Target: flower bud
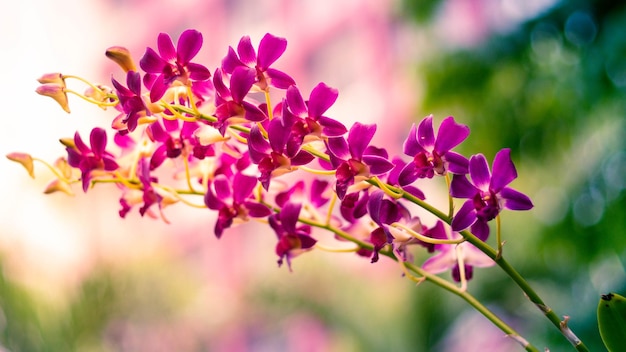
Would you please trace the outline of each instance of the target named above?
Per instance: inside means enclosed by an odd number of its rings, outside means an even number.
[[[29,154],[17,152],[16,152],[11,153],[6,155],[8,159],[18,163],[22,164],[32,178],[34,178],[34,173],[33,160],[31,156]]]
[[[123,47],[119,46],[114,46],[106,49],[105,55],[110,59],[119,65],[125,72],[132,71],[137,71],[136,66],[130,54],[129,50]]]
[[[59,103],[64,110],[68,113],[70,113],[69,105],[66,93],[64,87],[58,84],[54,83],[46,83],[36,88],[36,92],[41,95],[48,96],[52,98]]]
[[[62,175],[67,179],[69,179],[72,175],[72,168],[68,163],[67,159],[64,157],[59,157],[53,164],[61,174]]]
[[[60,138],[59,140],[61,144],[68,148],[77,149],[73,138]]]
[[[44,84],[51,83],[59,85],[63,87],[65,87],[65,82],[62,74],[60,73],[48,73],[41,76],[41,77],[37,79],[39,83]]]
[[[56,179],[49,183],[45,189],[43,194],[49,194],[60,191],[61,192],[65,193],[68,195],[73,196],[74,194],[70,187],[68,183],[58,179]]]

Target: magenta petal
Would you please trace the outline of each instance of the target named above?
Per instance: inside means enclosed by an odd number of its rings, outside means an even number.
[[[483,241],[485,241],[488,239],[490,231],[488,223],[489,222],[478,220],[474,222],[471,226],[471,232],[477,237]]]
[[[403,189],[406,192],[414,196],[419,199],[423,200],[427,199],[426,198],[423,192],[416,187],[414,186],[409,186],[411,185],[407,186],[404,186]]]
[[[355,122],[351,128],[348,135],[348,140],[347,140],[351,156],[356,159],[361,160],[364,152],[374,135],[376,130],[376,124],[363,124],[359,122]]]
[[[177,57],[176,53],[176,49],[175,49],[171,38],[168,34],[164,33],[160,33],[157,40],[157,45],[159,52],[162,59],[168,62],[173,62]]]
[[[232,96],[231,95],[230,91],[226,85],[224,84],[222,70],[218,68],[215,72],[213,76],[213,84],[218,97],[224,99],[225,99]]]
[[[505,201],[503,206],[511,210],[528,210],[532,208],[533,204],[529,197],[522,193],[510,188],[506,187],[501,190],[500,195]]]
[[[194,63],[187,63],[187,70],[188,68],[190,74],[190,78],[196,81],[204,81],[210,79],[211,75],[210,71],[204,66],[200,64]]]
[[[350,151],[347,143],[343,137],[332,137],[327,139],[327,146],[330,152],[339,159],[346,160],[350,157]]]
[[[334,104],[337,99],[338,95],[338,90],[330,87],[323,83],[320,83],[311,91],[308,108],[310,117],[317,117],[322,115]]]
[[[380,217],[382,206],[384,192],[379,190],[375,190],[370,196],[367,205],[367,209],[373,222],[374,221],[377,225],[382,225]]]
[[[160,166],[164,162],[167,157],[166,153],[167,151],[167,145],[163,144],[157,148],[153,153],[151,158],[150,159],[150,169],[153,170]]]
[[[224,205],[223,201],[216,196],[213,192],[212,190],[208,190],[204,197],[204,202],[205,204],[208,208],[213,210],[217,210],[223,207]]]
[[[267,115],[260,108],[253,104],[243,100],[242,104],[244,108],[245,111],[244,118],[249,121],[258,122],[265,121],[263,120],[267,119]]]
[[[91,177],[91,170],[84,172],[81,174],[82,188],[84,192],[87,192],[88,188],[89,189]]]
[[[101,128],[95,128],[91,131],[90,138],[90,142],[92,151],[96,157],[101,157],[105,150],[106,149],[107,141],[106,131]]]
[[[214,180],[213,185],[215,192],[216,196],[223,201],[227,199],[231,198],[232,192],[232,187],[230,183],[226,177],[222,175],[218,175]]]
[[[296,231],[296,226],[301,209],[301,205],[290,202],[287,202],[282,208],[280,214],[280,219],[283,227],[286,232],[293,235]]]
[[[180,37],[177,44],[177,58],[180,64],[184,65],[190,62],[191,59],[196,56],[200,49],[202,45],[203,41],[202,34],[196,30],[190,29],[183,32]]]
[[[413,123],[408,134],[407,138],[403,144],[403,150],[404,154],[413,157],[419,153],[424,151],[424,149],[419,143],[417,139],[418,138],[417,133],[417,127]]]
[[[248,139],[248,144],[250,152],[250,157],[254,163],[260,163],[261,159],[271,152],[270,144],[263,136],[258,126],[254,125],[251,129]]]
[[[81,154],[76,151],[75,149],[67,147],[66,150],[68,154],[68,164],[71,166],[76,168],[79,167],[82,158]]]
[[[362,158],[364,163],[368,165],[370,169],[370,175],[381,175],[388,172],[394,168],[394,164],[385,158],[380,156],[374,155],[364,155]]]
[[[257,59],[255,51],[251,43],[251,40],[249,36],[245,36],[240,39],[237,49],[241,62],[248,66],[253,67],[257,64]]]
[[[323,116],[317,118],[319,124],[323,127],[322,131],[325,136],[330,137],[340,136],[344,134],[348,131],[346,127],[340,122],[336,120]]]
[[[446,271],[454,267],[458,262],[456,257],[455,250],[453,246],[445,246],[440,253],[433,256],[426,260],[422,266],[422,269],[433,274],[438,274]]]
[[[448,171],[455,174],[468,174],[469,160],[464,156],[455,152],[448,151],[445,155],[445,159],[448,163]]]
[[[414,162],[409,162],[403,167],[398,176],[398,184],[402,185],[403,186],[408,185],[414,182],[418,177],[418,170]]]
[[[245,175],[237,172],[233,179],[233,198],[236,203],[243,204],[244,200],[251,195],[254,188],[257,184],[257,178],[252,176]]]
[[[453,117],[448,117],[443,120],[439,128],[434,149],[441,155],[446,153],[467,138],[470,132],[469,127],[456,123]]]
[[[150,94],[150,98],[151,102],[155,102],[160,100],[163,97],[169,86],[164,82],[163,77],[161,74],[155,81],[151,88]]]
[[[286,102],[289,109],[293,114],[299,117],[308,117],[308,110],[304,100],[297,86],[290,86],[286,91]]]
[[[492,172],[490,188],[493,191],[497,193],[498,192],[510,183],[517,177],[517,173],[514,165],[511,159],[510,154],[510,149],[506,148],[499,151],[494,158]]]
[[[315,158],[313,155],[306,151],[302,150],[300,150],[296,155],[291,158],[291,165],[296,166],[305,165],[313,161]]]
[[[274,119],[268,123],[267,129],[268,137],[272,150],[279,153],[282,153],[284,149],[290,134],[288,129],[284,128],[280,119]]]
[[[250,90],[256,79],[256,74],[255,70],[247,67],[238,67],[234,70],[230,80],[230,89],[232,97],[235,102],[241,103]]]
[[[131,71],[130,70],[127,74],[127,81],[128,89],[133,93],[138,96],[141,95],[141,77],[139,72]]]
[[[145,53],[143,57],[141,58],[140,63],[141,68],[148,73],[153,73],[158,74],[162,72],[164,67],[167,63],[151,48],[147,48]]]
[[[423,148],[429,150],[427,151],[432,151],[433,146],[434,148],[435,140],[432,120],[434,119],[431,114],[422,120],[419,125],[417,134],[418,144]]]
[[[455,198],[472,198],[479,192],[474,185],[470,183],[467,179],[465,175],[461,175],[455,174],[453,177],[450,187],[450,195]]]
[[[229,47],[227,55],[222,61],[222,63],[221,67],[224,71],[228,73],[232,73],[236,67],[242,66],[246,66],[241,61],[237,55],[232,47]]]
[[[78,132],[75,132],[74,139],[74,144],[80,153],[78,154],[83,154],[91,152],[91,150],[83,141]]]
[[[118,169],[119,165],[113,159],[109,158],[103,158],[104,168],[105,171],[113,171],[117,169]]]
[[[265,70],[270,66],[285,52],[287,44],[287,40],[284,38],[274,36],[268,32],[261,40],[259,44],[258,55],[258,65],[261,70]]]
[[[311,185],[310,200],[312,204],[316,207],[320,207],[326,203],[330,199],[324,196],[329,185],[329,182],[324,180],[314,179]]]
[[[479,153],[471,157],[469,161],[469,173],[471,177],[473,184],[480,190],[485,192],[489,191],[489,188],[491,179],[491,175],[487,161],[484,155]]]
[[[317,242],[317,240],[307,235],[300,235],[298,236],[301,242],[301,249],[308,249],[313,247]]]
[[[285,73],[275,69],[269,68],[265,71],[269,79],[270,84],[275,87],[281,89],[286,89],[291,86],[295,85],[295,81],[292,77]]]
[[[466,201],[458,211],[454,217],[451,224],[453,231],[461,231],[467,228],[476,222],[477,218],[475,209],[473,203],[472,199]]]
[[[269,216],[272,212],[268,207],[268,206],[258,203],[254,202],[245,202],[245,206],[248,211],[248,215],[252,217],[259,218]]]

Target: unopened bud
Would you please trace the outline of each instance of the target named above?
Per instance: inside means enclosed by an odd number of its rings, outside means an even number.
[[[49,183],[45,189],[43,194],[49,194],[57,192],[62,192],[67,194],[68,195],[73,196],[74,194],[70,187],[68,183],[58,179],[56,179]]]
[[[59,139],[60,143],[66,147],[74,149],[76,149],[75,143],[73,138],[63,138]]]
[[[54,163],[54,167],[56,167],[63,176],[67,179],[69,179],[72,175],[72,168],[69,164],[65,157],[59,157]]]
[[[64,87],[58,84],[54,83],[46,83],[36,88],[36,92],[41,95],[48,96],[52,98],[68,113],[70,113],[69,105],[66,93]]]
[[[33,178],[34,178],[34,173],[33,160],[31,156],[29,154],[17,152],[12,152],[14,153],[7,154],[6,157],[10,160],[20,163],[27,171],[29,175]]]
[[[110,59],[119,65],[125,72],[132,71],[137,71],[136,66],[130,54],[129,50],[124,47],[118,46],[114,46],[106,49],[105,55]]]
[[[51,84],[56,84],[60,86],[65,87],[65,82],[63,77],[61,73],[48,73],[41,76],[41,77],[37,79],[39,83],[44,84],[53,83]]]

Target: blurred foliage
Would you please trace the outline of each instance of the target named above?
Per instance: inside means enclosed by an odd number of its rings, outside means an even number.
[[[425,95],[419,109],[439,117],[453,115],[470,126],[472,133],[462,150],[467,155],[482,151],[490,160],[500,148],[511,147],[521,176],[512,186],[528,192],[535,200],[538,221],[515,223],[516,215],[511,216],[513,223],[504,222],[505,236],[512,235],[506,254],[531,282],[536,282],[540,292],[558,313],[573,315],[572,326],[592,350],[602,350],[595,320],[595,307],[601,290],[624,292],[626,286],[624,270],[626,259],[626,139],[626,4],[621,1],[562,1],[504,34],[495,33],[479,46],[438,52],[420,65],[418,73],[423,80]],[[493,286],[478,288],[480,296],[507,309],[509,314],[519,314],[520,299],[504,303],[501,288],[511,284],[505,279],[490,278],[473,283],[474,287],[485,283]],[[536,325],[527,327],[554,351],[569,350],[562,337],[540,320]],[[405,0],[407,10],[419,7],[420,1]],[[417,302],[415,316],[428,315],[428,308],[421,308]],[[438,339],[444,338],[445,331],[439,331]]]

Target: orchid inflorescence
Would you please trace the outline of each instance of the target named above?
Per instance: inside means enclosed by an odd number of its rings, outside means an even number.
[[[491,170],[483,153],[466,157],[452,150],[468,137],[470,130],[450,117],[443,119],[435,136],[432,115],[411,126],[402,148],[404,155],[390,156],[387,149],[370,145],[378,126],[356,122],[350,128],[325,114],[338,98],[338,91],[323,83],[316,85],[306,99],[292,77],[272,66],[286,50],[287,40],[266,33],[255,50],[248,35],[241,38],[236,48],[230,47],[220,66],[213,71],[194,60],[202,45],[202,33],[192,29],[183,31],[175,47],[170,35],[161,32],[157,41],[158,51],[148,48],[137,66],[128,50],[118,46],[109,48],[105,54],[123,69],[127,76],[121,82],[112,77],[112,86],[94,84],[79,77],[56,73],[42,75],[37,92],[55,99],[69,113],[68,94],[74,94],[104,109],[111,107],[118,112],[108,131],[98,126],[91,131],[88,144],[78,132],[72,138],[60,139],[68,155],[47,166],[57,175],[45,192],[62,191],[72,195],[72,184],[80,182],[84,192],[99,184],[114,183],[121,192],[119,215],[124,218],[137,206],[142,217],[146,215],[167,220],[162,209],[177,202],[217,212],[214,233],[219,238],[235,224],[255,220],[269,224],[277,236],[275,248],[279,264],[285,262],[291,271],[291,259],[314,248],[326,249],[317,243],[315,229],[330,231],[337,239],[354,243],[350,250],[376,263],[382,254],[401,263],[405,274],[416,281],[430,280],[452,291],[436,274],[451,270],[454,281],[462,283],[458,294],[463,295],[473,267],[491,266],[502,260],[500,221],[496,221],[497,251],[486,244],[490,231],[489,223],[504,209],[527,210],[534,207],[529,197],[507,186],[518,176],[508,148],[496,153]],[[448,187],[449,210],[439,211],[426,202],[425,194],[417,186],[417,180],[441,177]],[[434,254],[420,266],[414,265],[410,245],[419,245]],[[44,162],[24,153],[10,153],[7,158],[22,163],[33,176],[33,161]],[[72,79],[77,79],[89,85],[83,94],[70,90],[66,84]],[[431,227],[420,221],[419,211],[427,211],[439,218]],[[500,327],[528,348],[529,344],[503,323]],[[455,212],[454,198],[466,199]],[[284,93],[276,104],[276,91]]]

